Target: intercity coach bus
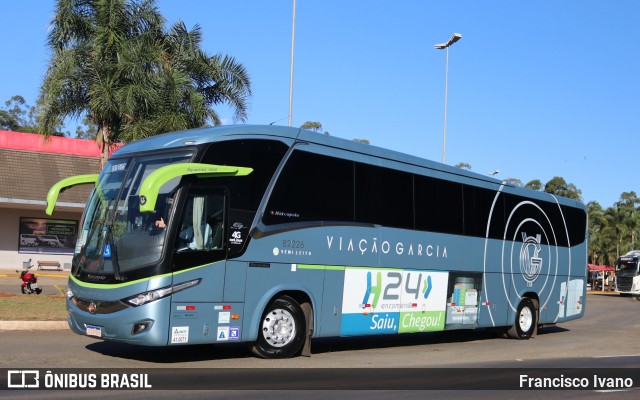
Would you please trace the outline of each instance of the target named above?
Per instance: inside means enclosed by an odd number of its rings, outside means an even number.
[[[47,196],[47,213],[52,213],[60,190],[82,183],[93,185],[80,226],[67,292],[68,324],[74,332],[107,340],[157,346],[249,341],[256,355],[270,359],[310,354],[311,337],[412,333],[494,327],[517,339],[530,339],[539,326],[569,321],[584,316],[587,262],[587,228],[585,207],[578,201],[516,187],[486,176],[388,150],[291,127],[241,125],[198,129],[159,135],[123,146],[112,155],[100,175],[81,175],[62,180],[52,187]]]

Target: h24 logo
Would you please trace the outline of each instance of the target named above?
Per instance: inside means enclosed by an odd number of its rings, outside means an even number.
[[[413,300],[417,301],[420,297],[425,301],[429,296],[433,287],[432,282],[431,275],[424,272],[425,278],[422,272],[407,272],[403,273],[394,271],[384,272],[384,283],[383,281],[383,271],[367,271],[367,287],[361,304],[361,308],[371,308],[376,309],[381,297],[383,301],[392,303],[407,302]],[[373,275],[375,272],[375,284],[373,281]],[[370,301],[372,296],[374,301]]]

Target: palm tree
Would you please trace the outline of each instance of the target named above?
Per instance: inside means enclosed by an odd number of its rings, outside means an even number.
[[[640,203],[640,199],[634,191],[629,192],[623,192],[620,197],[619,201],[614,205],[624,211],[627,225],[630,236],[630,246],[629,250],[635,249],[635,243],[640,225],[640,213],[636,205]]]
[[[605,216],[607,223],[602,232],[610,238],[610,243],[615,243],[615,258],[611,253],[610,259],[616,260],[620,255],[623,244],[623,238],[629,233],[628,220],[628,216],[624,208],[616,207],[610,207],[605,212]]]
[[[607,224],[607,220],[605,217],[605,212],[599,203],[591,200],[586,206],[588,217],[589,241],[589,247],[588,254],[593,264],[602,264],[603,261],[601,255],[606,254],[606,242],[603,230]]]
[[[67,117],[78,118],[85,114],[98,128],[96,140],[102,149],[102,164],[106,162],[111,146],[118,141],[129,141],[169,131],[199,127],[209,123],[218,125],[222,122],[212,106],[227,103],[234,111],[234,120],[246,121],[248,107],[247,100],[251,93],[250,79],[244,67],[232,57],[218,54],[211,57],[201,49],[202,35],[199,25],[189,31],[181,21],[165,31],[165,21],[153,0],[57,0],[55,13],[47,43],[52,52],[51,61],[43,82],[39,98],[41,133],[47,136]]]

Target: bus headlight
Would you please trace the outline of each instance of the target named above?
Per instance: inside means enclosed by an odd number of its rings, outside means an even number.
[[[136,307],[158,300],[178,292],[197,285],[200,283],[201,279],[190,280],[179,284],[145,292],[122,299],[121,301],[129,305]]]
[[[68,285],[66,288],[66,296],[67,300],[72,299],[75,295],[72,290]]]

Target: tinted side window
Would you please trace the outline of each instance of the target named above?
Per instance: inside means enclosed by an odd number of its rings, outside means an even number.
[[[560,212],[560,208],[557,204],[545,201],[541,201],[511,194],[505,194],[505,223],[510,229],[505,233],[507,240],[522,241],[522,237],[513,237],[512,232],[515,228],[513,221],[522,221],[526,219],[531,219],[527,224],[522,224],[521,228],[526,232],[540,232],[543,228],[547,232],[543,237],[547,237],[552,243],[564,247],[568,246],[570,241],[572,246],[584,242],[585,236],[586,217],[583,211],[579,209],[562,206],[563,213]],[[569,235],[567,238],[567,231]]]
[[[413,180],[412,174],[396,170],[359,163],[355,164],[355,186],[356,222],[377,224],[385,226],[407,229],[414,229]]]
[[[291,156],[279,177],[267,206],[263,219],[264,223],[268,225],[309,221],[332,221],[353,222],[354,218],[353,169],[353,162],[345,160],[302,151],[295,151]]]
[[[486,189],[469,185],[464,185],[463,189],[464,215],[464,234],[470,236],[475,236],[482,237],[486,235],[487,224],[490,210],[495,197],[496,192]],[[498,214],[500,211],[496,209],[493,213]],[[494,218],[499,216],[495,215]]]
[[[227,217],[228,225],[225,230],[225,240],[229,257],[241,254],[249,239],[249,231],[258,207],[277,168],[289,147],[281,142],[269,140],[250,140],[244,139],[212,143],[207,150],[202,159],[202,163],[246,167],[254,169],[248,176],[232,177],[216,177],[209,180],[210,186],[224,187],[228,194],[228,213]]]
[[[572,246],[583,243],[585,241],[586,231],[586,218],[585,211],[581,209],[564,206],[562,206],[563,213],[564,213],[569,231],[570,243]]]
[[[284,143],[270,140],[235,140],[212,143],[203,156],[202,163],[247,167],[253,168],[253,172],[247,176],[237,177],[225,177],[215,178],[215,186],[225,186],[229,191],[230,199],[230,208],[238,210],[251,211],[255,212],[275,171],[288,148]]]
[[[496,201],[493,211],[491,215],[489,237],[496,239],[502,239],[504,232],[504,227],[506,223],[505,209],[506,207],[506,196],[503,194],[498,195],[496,200],[495,198],[497,192],[491,191],[493,197],[492,202]],[[485,211],[488,213],[490,211]]]
[[[355,221],[362,223],[376,224],[376,211],[374,199],[375,199],[376,187],[376,178],[375,167],[371,165],[359,163],[355,163]]]
[[[432,231],[453,234],[463,234],[463,192],[462,184],[423,176],[415,176],[415,198],[416,220],[416,229],[428,231]]]

